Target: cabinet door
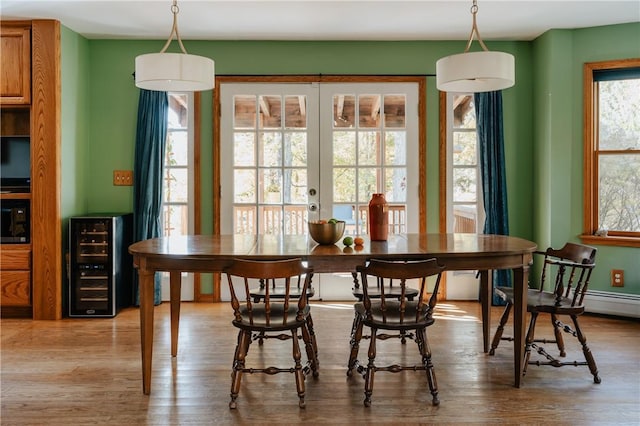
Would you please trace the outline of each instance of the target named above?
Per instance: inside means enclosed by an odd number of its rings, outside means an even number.
[[[30,104],[31,100],[31,46],[30,27],[20,26],[10,26],[3,24],[1,28],[1,34],[0,63],[2,63],[2,67],[0,67],[0,104],[5,105],[15,105]]]
[[[1,302],[3,307],[12,306],[30,306],[30,289],[31,285],[30,281],[30,271],[4,271],[0,271],[0,282],[1,280],[0,292]]]

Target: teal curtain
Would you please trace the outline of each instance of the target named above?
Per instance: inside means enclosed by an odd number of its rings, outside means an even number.
[[[483,232],[489,234],[509,235],[506,176],[504,149],[502,101],[502,91],[497,91],[489,92],[475,93],[474,97],[479,154],[484,207],[486,215]],[[512,287],[510,270],[499,270],[493,272],[493,287],[500,286]],[[493,305],[504,304],[503,300],[493,295]]]
[[[167,133],[168,109],[168,97],[166,92],[152,91],[141,89],[139,97],[138,112],[134,164],[134,241],[140,241],[161,236],[162,188],[162,176],[164,164],[164,155]],[[154,291],[154,301],[156,305],[161,303],[161,293],[160,276],[156,273]],[[136,273],[134,287],[136,305],[139,305],[139,284]]]

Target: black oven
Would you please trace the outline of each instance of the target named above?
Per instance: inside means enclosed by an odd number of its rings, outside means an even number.
[[[5,244],[13,243],[16,244],[26,244],[30,242],[30,219],[29,200],[2,199],[0,203],[1,215],[0,221],[1,235],[0,243]]]

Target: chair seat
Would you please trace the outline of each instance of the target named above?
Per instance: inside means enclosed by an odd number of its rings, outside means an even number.
[[[401,294],[400,286],[385,286],[384,291],[385,297],[390,298],[400,298]],[[405,296],[408,300],[412,300],[418,296],[419,292],[417,289],[406,287],[405,292]],[[371,286],[368,290],[369,298],[376,299],[380,298],[381,293],[380,289]],[[363,298],[363,292],[361,287],[353,288],[353,295],[361,302]]]
[[[372,326],[379,329],[394,330],[410,330],[418,328],[423,328],[432,325],[435,320],[428,315],[430,309],[428,305],[423,305],[416,321],[417,302],[407,302],[404,313],[401,317],[399,310],[400,302],[393,300],[388,300],[385,302],[386,308],[383,312],[380,301],[371,301],[371,318],[367,318],[366,314],[366,310],[363,302],[358,302],[354,304],[356,314],[361,316],[363,323],[368,326]]]
[[[562,315],[579,315],[583,313],[585,309],[585,305],[576,305],[572,306],[572,298],[562,297],[558,305],[555,294],[550,292],[541,292],[536,289],[528,289],[527,298],[527,311],[533,310],[540,312],[552,313]],[[507,302],[513,304],[514,302],[514,295],[513,288],[507,287],[496,287],[496,293]]]
[[[264,331],[283,331],[298,328],[305,324],[305,321],[310,312],[310,308],[307,304],[303,311],[304,316],[302,320],[297,320],[298,303],[291,303],[286,311],[283,304],[279,303],[271,303],[269,319],[268,323],[264,305],[253,305],[251,322],[247,307],[243,305],[240,309],[242,320],[234,319],[232,323],[236,327],[243,329],[259,332]]]

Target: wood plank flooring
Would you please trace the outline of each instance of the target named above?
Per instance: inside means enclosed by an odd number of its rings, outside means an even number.
[[[236,336],[228,304],[182,304],[178,358],[170,357],[169,304],[157,306],[151,395],[142,394],[139,319],[137,308],[126,309],[113,319],[67,319],[60,321],[1,319],[1,425],[144,425],[287,424],[543,424],[640,424],[640,321],[585,315],[581,322],[599,368],[602,384],[594,384],[587,367],[530,367],[520,390],[513,387],[512,346],[504,341],[493,358],[482,352],[479,304],[470,302],[443,302],[438,305],[437,323],[428,330],[440,393],[441,406],[433,408],[424,372],[377,373],[371,408],[363,407],[363,379],[357,375],[348,379],[345,374],[352,313],[352,303],[314,303],[312,307],[319,347],[320,378],[307,377],[306,409],[298,408],[293,375],[244,375],[237,410],[229,410],[230,369]],[[290,362],[291,343],[271,340],[262,349],[255,343],[250,349],[248,363]],[[413,341],[402,347],[396,339],[378,344],[378,359],[417,362],[417,349]],[[581,360],[580,348],[568,340],[568,358]],[[501,308],[493,308],[493,324],[497,323]],[[367,341],[363,343],[359,357],[366,356]]]

